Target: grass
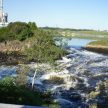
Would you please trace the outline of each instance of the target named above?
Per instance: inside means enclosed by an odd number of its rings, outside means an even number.
[[[108,39],[104,39],[95,41],[89,43],[85,48],[86,49],[90,51],[91,51],[103,54],[108,54]]]
[[[104,46],[108,46],[108,39],[101,39],[103,40],[93,41],[95,42],[90,42],[89,45],[99,45]]]
[[[69,29],[55,28],[42,28],[43,30],[52,32],[53,34],[53,35],[57,36],[61,36],[73,38],[79,38],[94,39],[101,39],[108,38],[108,32],[106,31],[102,31],[92,30],[88,30],[84,29],[86,30],[76,29]]]

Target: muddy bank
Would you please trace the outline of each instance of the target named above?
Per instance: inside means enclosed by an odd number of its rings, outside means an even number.
[[[88,45],[82,48],[85,49],[89,51],[95,52],[103,54],[108,54],[108,47],[107,46],[95,45]]]
[[[3,53],[5,52],[0,52],[0,65],[16,65],[20,63],[26,63],[25,55],[23,55],[17,52],[5,53],[7,52]]]

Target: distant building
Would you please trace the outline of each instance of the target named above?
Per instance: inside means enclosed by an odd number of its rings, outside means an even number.
[[[6,13],[4,13],[3,6],[3,0],[0,0],[0,27],[3,27],[8,25],[8,14]]]

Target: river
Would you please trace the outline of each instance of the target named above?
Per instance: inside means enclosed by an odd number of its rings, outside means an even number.
[[[35,81],[35,85],[37,89],[41,91],[45,91],[50,90],[55,101],[60,103],[61,107],[62,108],[72,108],[81,106],[79,107],[83,108],[87,105],[87,95],[88,91],[93,90],[96,86],[96,84],[102,81],[104,81],[108,79],[108,56],[92,52],[83,49],[81,48],[93,40],[83,39],[71,39],[69,40],[68,40],[65,48],[70,52],[70,54],[62,58],[62,60],[57,60],[56,63],[58,64],[57,69],[54,69],[47,64],[40,64],[41,69],[38,73],[37,71],[37,76]],[[0,77],[1,79],[6,76],[11,76],[15,77],[16,75],[16,66],[1,66],[0,69]],[[36,63],[32,63],[28,65],[28,66],[33,69],[34,68],[37,66]],[[30,77],[28,74],[28,82],[30,83],[32,79],[32,74]],[[48,69],[45,68],[47,67]]]

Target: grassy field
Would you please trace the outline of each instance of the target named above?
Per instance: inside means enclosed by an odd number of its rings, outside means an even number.
[[[89,45],[99,45],[104,46],[108,46],[108,39],[104,39],[100,40],[89,43]]]

